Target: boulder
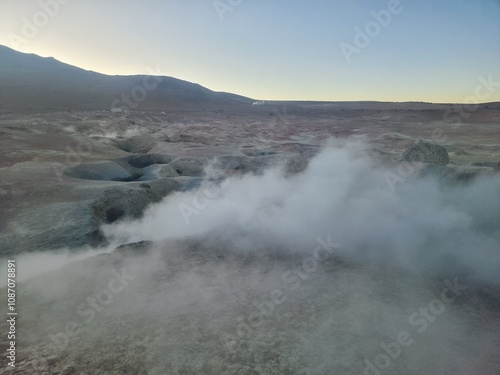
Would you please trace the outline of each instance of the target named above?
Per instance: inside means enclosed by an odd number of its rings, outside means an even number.
[[[404,152],[401,161],[411,162],[409,163],[419,162],[436,165],[447,165],[450,161],[448,153],[446,149],[442,146],[427,142],[419,141],[414,145]]]

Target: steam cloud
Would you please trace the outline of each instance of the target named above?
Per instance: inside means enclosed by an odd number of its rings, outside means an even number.
[[[29,335],[49,353],[40,357],[40,368],[49,369],[46,357],[61,367],[85,368],[87,359],[97,352],[101,354],[98,364],[111,363],[123,372],[159,374],[220,374],[251,373],[330,374],[378,374],[382,357],[391,362],[380,374],[497,374],[500,369],[497,352],[499,332],[498,305],[492,294],[479,298],[468,284],[472,278],[492,289],[498,286],[500,179],[493,175],[465,184],[446,185],[433,178],[409,177],[392,191],[386,180],[387,168],[375,165],[368,146],[360,141],[334,142],[313,158],[304,172],[289,177],[278,167],[259,174],[231,177],[220,183],[208,182],[191,191],[177,192],[147,210],[142,219],[110,225],[103,228],[111,244],[102,253],[119,244],[148,240],[155,241],[149,252],[114,251],[70,264],[22,284],[24,319],[33,322]],[[330,238],[341,245],[317,264],[310,262],[318,238]],[[69,258],[59,255],[36,256],[33,260],[40,264],[63,265]],[[442,290],[459,283],[456,296],[447,288],[444,296],[453,301],[441,305]],[[394,346],[403,331],[407,346]],[[79,330],[75,339],[67,332],[68,325]],[[121,285],[116,281],[117,275],[129,275]],[[424,320],[422,308],[431,316]],[[391,358],[383,348],[391,348]]]
[[[240,239],[240,247],[265,246],[285,246],[293,252],[309,249],[317,237],[329,235],[342,244],[338,254],[355,261],[393,263],[421,271],[442,271],[455,272],[466,269],[483,281],[498,283],[500,228],[500,178],[482,178],[468,184],[458,185],[443,185],[434,178],[409,178],[396,186],[392,192],[386,180],[388,170],[374,165],[366,145],[359,141],[333,142],[312,160],[305,172],[287,178],[281,169],[270,169],[259,175],[228,178],[220,187],[207,182],[196,190],[176,193],[148,210],[141,220],[116,224],[105,228],[108,237],[121,243],[184,237],[217,231],[219,236]]]

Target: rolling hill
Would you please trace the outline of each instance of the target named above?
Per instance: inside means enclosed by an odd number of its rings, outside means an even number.
[[[110,76],[78,68],[61,62],[53,58],[45,58],[32,54],[21,53],[0,45],[0,112],[71,110],[87,110],[110,109],[114,107],[123,107],[131,109],[156,110],[163,110],[189,108],[204,108],[233,107],[252,103],[252,99],[228,93],[215,92],[199,85],[170,77],[138,75],[130,76]]]

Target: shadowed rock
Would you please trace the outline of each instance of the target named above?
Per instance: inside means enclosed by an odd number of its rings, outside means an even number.
[[[180,158],[175,160],[163,168],[159,172],[160,177],[175,177],[182,176],[199,177],[204,175],[204,171],[206,164],[205,160],[196,159],[184,158]]]
[[[476,163],[472,163],[472,166],[484,167],[495,168],[497,168],[496,167],[498,163],[492,162],[478,162]]]
[[[117,186],[104,190],[99,198],[93,202],[92,207],[94,213],[100,222],[111,223],[123,218],[136,218],[140,217],[147,206],[152,203],[158,202],[169,193],[179,190],[181,184],[172,180],[161,179],[138,184],[137,182],[123,186]]]
[[[401,160],[412,163],[419,162],[437,165],[447,165],[450,161],[448,153],[446,149],[442,146],[423,141],[419,141],[404,153]]]
[[[268,167],[274,166],[278,164],[280,158],[273,156],[250,157],[246,156],[228,156],[230,155],[217,158],[216,164],[219,168],[227,170],[232,170],[239,171],[243,173],[250,172],[256,173]]]
[[[117,143],[119,148],[127,152],[136,153],[146,153],[152,149],[157,143],[153,137],[149,135],[145,135],[143,136],[134,136],[124,140],[118,140]]]
[[[146,154],[144,155],[138,155],[132,156],[126,159],[131,166],[135,168],[145,168],[152,165],[157,164],[169,164],[173,159],[171,156],[159,154]]]
[[[148,252],[151,248],[154,242],[150,241],[139,241],[141,242],[132,243],[121,245],[117,247],[112,252],[117,253],[125,255],[142,255]]]
[[[129,170],[112,161],[104,161],[104,162],[80,164],[74,167],[69,168],[64,171],[64,175],[71,177],[80,179],[112,181],[132,181],[140,177],[140,173],[133,170]]]
[[[425,165],[420,172],[420,176],[424,177],[428,177],[437,178],[437,180],[443,183],[451,184],[466,183],[471,182],[475,179],[480,175],[480,171],[476,169],[475,170],[471,169],[470,170],[464,169],[453,168],[445,166],[433,165]]]

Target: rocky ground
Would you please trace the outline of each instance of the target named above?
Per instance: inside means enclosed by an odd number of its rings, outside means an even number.
[[[204,166],[215,161],[220,169],[231,174],[254,172],[266,166],[282,163],[285,158],[290,172],[299,172],[329,137],[364,136],[373,147],[373,157],[381,162],[397,164],[406,150],[421,139],[446,147],[450,158],[449,167],[461,170],[492,171],[500,160],[499,127],[499,110],[489,107],[468,114],[468,118],[455,122],[445,121],[445,110],[368,110],[281,105],[273,104],[243,112],[181,112],[177,113],[147,112],[111,113],[107,111],[33,114],[26,115],[6,114],[1,117],[0,201],[3,213],[0,222],[0,235],[4,255],[88,244],[96,245],[102,242],[99,225],[127,216],[138,217],[148,204],[158,201],[171,191],[188,187],[204,176]]]
[[[286,270],[301,266],[301,258],[278,252],[260,252],[251,255],[232,252],[230,245],[206,237],[188,241],[136,245],[133,249],[123,247],[109,254],[78,262],[19,285],[18,305],[22,314],[18,324],[19,334],[16,370],[6,373],[23,374],[298,374],[363,374],[365,358],[373,361],[382,351],[380,344],[391,344],[405,330],[413,340],[392,362],[386,374],[499,374],[498,350],[500,300],[490,298],[499,292],[471,285],[470,281],[460,275],[458,294],[438,316],[420,333],[421,325],[409,325],[408,317],[438,298],[447,284],[437,280],[424,280],[392,268],[346,264],[333,257],[325,260],[321,269],[309,275],[299,288],[284,283],[280,277]],[[7,325],[2,321],[2,332]]]
[[[18,319],[18,366],[12,374],[362,374],[366,357],[373,359],[383,351],[378,344],[391,342],[406,328],[415,340],[396,357],[384,374],[500,374],[498,350],[500,327],[500,302],[497,286],[480,283],[463,273],[458,276],[470,287],[446,308],[447,319],[421,334],[407,324],[408,315],[440,295],[447,274],[425,278],[388,265],[360,264],[332,256],[297,290],[289,291],[280,276],[290,268],[301,265],[302,258],[278,248],[235,252],[232,243],[209,236],[130,245],[74,263],[18,284],[18,306],[23,315]],[[136,111],[119,113],[105,111],[4,114],[0,116],[0,246],[3,260],[34,252],[67,249],[76,254],[85,247],[104,247],[108,243],[101,226],[141,217],[147,207],[175,191],[194,189],[203,181],[262,172],[265,168],[281,165],[290,176],[301,172],[329,138],[363,138],[369,145],[373,164],[389,166],[397,173],[401,160],[422,162],[420,174],[434,174],[447,183],[465,183],[481,176],[496,176],[495,166],[500,160],[500,107],[486,105],[452,121],[446,115],[447,107],[426,109],[363,109],[338,106],[272,103],[245,110],[145,112]],[[264,303],[281,297],[270,292],[281,289],[287,298],[274,306],[257,326],[242,325],[241,320]],[[95,306],[88,300],[94,297],[101,303]],[[0,293],[2,300],[6,300],[4,287]],[[2,322],[0,332],[5,332],[6,322]],[[2,351],[7,343],[2,336]]]

